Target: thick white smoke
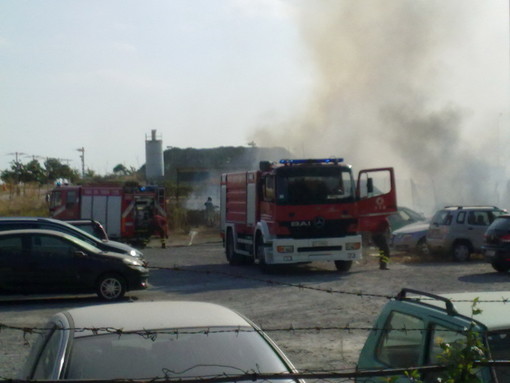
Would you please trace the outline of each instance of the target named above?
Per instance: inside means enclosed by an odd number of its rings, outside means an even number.
[[[285,124],[257,130],[254,140],[261,145],[280,145],[290,149],[297,156],[342,156],[357,169],[364,167],[394,166],[400,182],[399,200],[427,213],[442,204],[507,204],[503,198],[506,182],[494,156],[496,149],[493,138],[506,120],[508,101],[508,68],[507,54],[509,45],[498,47],[505,61],[498,66],[490,59],[484,60],[477,49],[494,41],[479,41],[487,36],[476,28],[483,15],[482,3],[468,0],[318,0],[300,2],[296,7],[296,19],[304,46],[314,67],[313,89],[308,98],[308,106]],[[500,89],[495,86],[491,76],[499,76]],[[506,24],[508,14],[501,14],[501,25]]]

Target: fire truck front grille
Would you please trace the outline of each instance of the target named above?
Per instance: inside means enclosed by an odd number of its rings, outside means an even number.
[[[308,221],[304,221],[304,223],[299,225],[294,224],[291,222],[282,222],[281,225],[288,229],[289,235],[281,236],[279,237],[287,237],[296,239],[317,238],[337,237],[340,236],[352,235],[352,232],[347,231],[350,225],[355,224],[355,220],[349,220],[328,220],[322,221],[317,225],[317,221],[311,221],[308,225]]]

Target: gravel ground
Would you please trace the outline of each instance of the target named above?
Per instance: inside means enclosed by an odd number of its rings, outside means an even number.
[[[375,252],[368,250],[364,259],[353,266],[350,272],[342,274],[337,272],[331,263],[323,263],[295,266],[277,270],[271,274],[263,274],[256,265],[233,267],[226,264],[221,243],[198,233],[190,244],[188,237],[171,241],[166,249],[155,247],[144,249],[150,265],[157,268],[151,271],[151,288],[145,291],[128,293],[128,300],[187,300],[216,302],[241,312],[267,331],[300,370],[329,370],[352,369],[368,332],[365,328],[371,326],[382,306],[403,287],[419,289],[434,292],[491,291],[510,290],[508,275],[498,274],[480,258],[467,263],[456,263],[435,259],[425,259],[414,256],[393,256],[388,271],[379,270]],[[95,297],[56,297],[34,298],[2,296],[0,303],[0,324],[27,327],[43,325],[46,318],[55,312],[68,308],[101,303]],[[0,332],[0,378],[13,378],[23,362],[33,338],[32,334],[3,328]],[[179,265],[179,270],[168,270]],[[340,330],[340,326],[349,328]]]

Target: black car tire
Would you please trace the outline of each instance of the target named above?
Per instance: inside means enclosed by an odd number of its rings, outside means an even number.
[[[334,262],[337,270],[341,272],[345,272],[349,271],[351,267],[353,262],[351,261],[345,261],[339,260]]]
[[[492,266],[497,272],[504,273],[508,272],[510,269],[510,264],[496,261],[491,263]]]
[[[258,234],[256,237],[255,246],[255,251],[256,257],[258,260],[258,264],[260,269],[263,273],[270,274],[274,273],[276,269],[275,265],[269,264],[266,263],[263,249],[264,245],[262,235]]]
[[[418,241],[418,242],[416,246],[416,250],[419,255],[429,255],[430,253],[430,251],[426,242],[426,238],[424,237]]]
[[[225,247],[225,251],[226,257],[230,265],[238,265],[242,263],[242,255],[239,254],[235,252],[234,236],[231,230],[229,230],[227,234],[226,242]]]
[[[123,277],[117,274],[105,274],[98,278],[96,288],[96,292],[99,297],[104,300],[110,301],[122,298],[126,292],[126,283]]]
[[[455,242],[452,248],[452,257],[454,261],[459,262],[465,262],[470,260],[471,252],[472,252],[471,247],[469,243],[464,241]]]

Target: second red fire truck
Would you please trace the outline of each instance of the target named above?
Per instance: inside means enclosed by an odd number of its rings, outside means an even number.
[[[258,262],[264,268],[277,264],[301,263],[315,261],[333,261],[340,272],[349,270],[353,261],[362,257],[361,232],[383,233],[387,228],[386,217],[397,211],[395,183],[393,168],[366,169],[359,172],[358,179],[354,180],[351,166],[344,163],[342,159],[297,159],[293,160],[282,160],[277,164],[261,161],[259,170],[223,174],[221,180],[221,234],[224,241],[226,256],[230,264]]]
[[[50,192],[49,207],[51,217],[63,220],[90,219],[96,220],[102,223],[110,238],[135,243],[143,243],[152,235],[161,235],[161,231],[166,230],[166,209],[164,188],[156,186],[124,185],[101,185],[87,185],[65,186],[56,187]]]

